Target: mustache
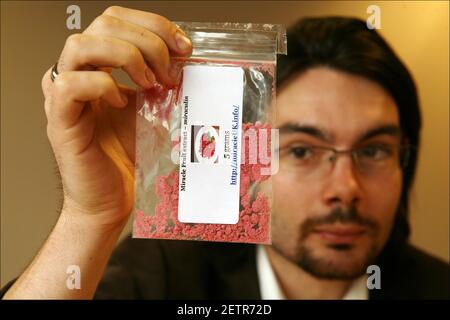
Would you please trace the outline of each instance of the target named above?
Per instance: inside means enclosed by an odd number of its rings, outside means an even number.
[[[302,239],[306,238],[316,228],[320,226],[329,225],[339,222],[343,224],[355,224],[360,226],[365,227],[371,231],[376,231],[379,227],[377,223],[373,220],[362,216],[355,206],[352,206],[347,208],[337,207],[330,211],[330,213],[323,217],[307,218],[301,225],[301,231]]]

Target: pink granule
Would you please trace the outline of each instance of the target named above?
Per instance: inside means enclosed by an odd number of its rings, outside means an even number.
[[[268,197],[264,192],[260,191],[253,196],[250,189],[255,185],[269,178],[269,175],[261,175],[261,167],[270,167],[270,163],[263,165],[258,161],[254,164],[250,163],[248,154],[249,152],[248,143],[243,143],[242,157],[246,161],[241,164],[240,197],[240,209],[239,222],[233,225],[225,224],[207,224],[181,223],[178,218],[179,171],[175,170],[166,175],[158,176],[155,182],[155,192],[159,200],[153,215],[147,215],[141,210],[136,210],[134,225],[134,237],[141,238],[148,238],[194,240],[255,243],[270,243],[270,205]],[[254,124],[248,123],[242,126],[243,136],[247,130],[270,129],[270,125],[258,123]],[[267,134],[267,152],[270,157],[270,134]]]

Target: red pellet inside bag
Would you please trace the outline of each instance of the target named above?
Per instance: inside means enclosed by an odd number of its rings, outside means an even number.
[[[276,172],[278,163],[276,157],[277,131],[270,129],[274,119],[276,53],[286,53],[284,27],[272,25],[190,23],[179,23],[180,27],[186,32],[193,42],[193,55],[189,58],[173,58],[172,63],[182,64],[183,72],[179,86],[167,88],[160,85],[138,92],[138,107],[136,133],[135,211],[133,238],[147,238],[254,243],[270,244],[270,217],[272,198],[271,175]]]

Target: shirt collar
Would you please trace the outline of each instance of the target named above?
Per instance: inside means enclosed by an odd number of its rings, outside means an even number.
[[[256,262],[258,278],[261,296],[261,299],[266,300],[273,300],[286,299],[280,287],[268,258],[267,253],[263,245],[257,245]],[[342,299],[345,300],[368,300],[368,290],[366,286],[366,276],[364,275],[354,281],[347,292]]]

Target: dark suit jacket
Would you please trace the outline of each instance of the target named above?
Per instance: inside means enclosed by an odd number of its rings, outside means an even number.
[[[256,245],[186,241],[152,240],[127,238],[116,249],[107,267],[103,278],[97,290],[95,298],[100,299],[113,298],[136,299],[260,299],[260,292],[256,268]],[[395,252],[383,253],[378,261],[381,271],[381,290],[374,289],[369,291],[369,299],[450,299],[449,286],[450,288],[449,265],[409,245],[404,245],[396,248]]]
[[[126,238],[115,250],[109,262],[95,295],[95,299],[260,299],[260,292],[256,268],[256,245],[182,241],[134,239]],[[369,299],[450,299],[449,265],[409,245],[395,248],[395,252],[384,252],[377,263],[381,270],[381,290],[369,290]],[[14,281],[10,281],[0,292],[1,298]]]

